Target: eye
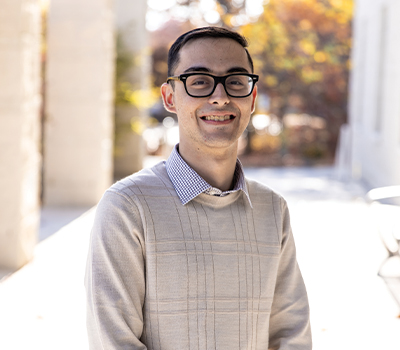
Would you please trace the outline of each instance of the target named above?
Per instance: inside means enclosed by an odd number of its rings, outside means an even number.
[[[232,80],[228,82],[228,84],[233,85],[244,85],[242,81],[238,80]]]
[[[214,83],[212,78],[208,76],[202,75],[196,75],[188,77],[187,81],[187,85],[192,88],[203,89],[210,87],[208,86],[213,86]]]
[[[199,78],[194,80],[191,83],[191,85],[204,85],[209,83],[206,80]]]
[[[228,87],[236,90],[241,89],[248,86],[249,82],[249,78],[247,76],[243,76],[240,75],[236,76],[232,76],[227,79],[226,83]]]

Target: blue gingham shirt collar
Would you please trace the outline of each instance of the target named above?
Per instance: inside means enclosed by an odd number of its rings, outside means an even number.
[[[173,149],[169,157],[166,162],[166,169],[169,177],[183,205],[184,205],[202,193],[206,193],[212,195],[217,195],[224,196],[237,191],[242,190],[245,194],[251,207],[252,207],[245,180],[243,169],[239,159],[237,159],[234,177],[234,189],[227,191],[222,191],[213,187],[208,183],[193,169],[183,160],[178,151],[178,144]]]

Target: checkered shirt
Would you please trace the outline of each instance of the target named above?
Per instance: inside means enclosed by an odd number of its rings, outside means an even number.
[[[222,191],[220,189],[213,187],[208,183],[193,169],[183,160],[178,151],[179,144],[174,147],[174,148],[166,162],[166,170],[183,205],[184,205],[202,193],[219,196],[225,196],[231,193],[241,190],[245,193],[251,207],[252,206],[248,192],[243,170],[241,163],[237,158],[233,181],[234,185],[232,190]]]

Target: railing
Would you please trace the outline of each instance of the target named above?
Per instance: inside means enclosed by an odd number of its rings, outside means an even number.
[[[385,282],[390,292],[400,308],[400,205],[396,205],[393,200],[400,198],[400,186],[387,186],[373,189],[367,193],[367,200],[371,203],[371,208],[381,240],[388,253],[387,257],[382,263],[379,269],[378,274]]]

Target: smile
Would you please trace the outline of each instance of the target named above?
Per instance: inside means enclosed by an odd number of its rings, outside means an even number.
[[[210,116],[205,116],[201,117],[201,119],[211,121],[224,121],[232,119],[236,118],[235,117],[234,115],[226,115],[222,116],[212,115],[208,115]]]

